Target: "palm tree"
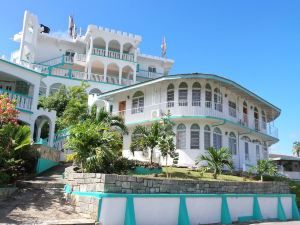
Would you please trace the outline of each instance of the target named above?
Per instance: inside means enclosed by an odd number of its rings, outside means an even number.
[[[232,170],[233,168],[232,157],[227,148],[224,148],[216,149],[212,147],[209,147],[207,153],[207,155],[203,155],[199,156],[196,160],[196,164],[198,164],[203,161],[207,162],[208,166],[209,169],[213,170],[213,175],[214,179],[217,179],[217,176],[222,173],[222,169],[227,166],[228,168]]]
[[[132,142],[130,146],[130,151],[134,154],[135,151],[146,151],[150,150],[150,161],[151,165],[153,161],[153,156],[154,148],[158,146],[159,140],[161,133],[161,125],[159,122],[155,122],[149,127],[137,125],[135,128],[132,135]]]
[[[297,141],[293,143],[293,154],[297,156],[298,157],[300,157],[300,142],[298,141]]]
[[[128,131],[123,118],[119,116],[113,115],[112,115],[107,111],[103,108],[102,107],[97,115],[96,115],[92,113],[92,116],[96,116],[96,121],[100,123],[106,124],[106,126],[115,128],[115,129],[120,131],[124,134],[127,134],[128,132]]]
[[[273,176],[277,174],[277,168],[275,164],[271,161],[267,159],[262,159],[264,160],[260,160],[257,162],[257,166],[252,167],[252,170],[255,170],[256,172],[260,177],[260,181],[263,182],[263,177],[264,175],[268,175]]]

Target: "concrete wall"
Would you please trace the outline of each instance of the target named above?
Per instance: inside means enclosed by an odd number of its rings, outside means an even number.
[[[174,194],[178,193],[201,194],[201,193],[210,194],[234,193],[235,194],[285,194],[289,193],[289,188],[287,183],[283,182],[236,182],[206,181],[184,180],[156,179],[137,177],[122,175],[88,173],[65,173],[66,184],[70,185],[73,191],[88,192],[124,193],[136,193],[140,194],[155,193],[170,193]]]

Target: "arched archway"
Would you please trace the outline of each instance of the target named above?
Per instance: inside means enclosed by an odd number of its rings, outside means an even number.
[[[118,59],[122,58],[120,56],[120,51],[121,47],[120,43],[116,40],[111,40],[108,45],[108,52],[107,56],[111,58],[115,58]]]
[[[133,79],[134,73],[133,69],[129,66],[126,66],[122,68],[122,75],[121,84],[125,85],[129,85],[133,84]]]
[[[130,61],[134,61],[134,53],[135,49],[133,45],[130,43],[126,43],[124,44],[123,45],[123,52],[122,59],[125,60]]]
[[[100,95],[102,93],[98,88],[94,88],[89,91],[89,95]]]
[[[52,95],[58,91],[63,84],[59,83],[55,83],[51,85],[50,88],[49,95]]]
[[[96,37],[93,41],[93,46],[92,53],[95,55],[106,56],[106,43],[104,39],[100,37]]]
[[[106,82],[104,78],[104,63],[101,61],[97,59],[98,60],[94,60],[91,65],[91,79],[97,81],[102,82]]]
[[[47,91],[47,87],[45,83],[42,81],[40,82],[39,95],[40,96],[46,96]]]
[[[117,84],[119,83],[119,70],[120,70],[119,66],[115,63],[110,63],[107,67],[107,82]]]

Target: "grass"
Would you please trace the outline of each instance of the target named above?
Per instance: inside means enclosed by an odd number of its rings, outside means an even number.
[[[137,175],[139,176],[153,178],[165,178],[167,177],[167,173],[169,174],[169,178],[174,179],[181,179],[200,180],[211,181],[215,181],[217,180],[213,178],[213,174],[211,173],[206,172],[204,173],[200,171],[194,170],[190,170],[185,168],[169,167],[163,167],[163,173],[156,175]],[[240,182],[244,182],[255,181],[255,180],[243,177],[238,176],[222,174],[218,176],[217,181],[225,181]]]

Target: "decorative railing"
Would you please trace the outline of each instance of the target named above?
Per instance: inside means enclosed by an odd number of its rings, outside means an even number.
[[[68,130],[67,128],[57,132],[54,136],[53,144],[53,148],[57,149],[58,150],[62,150],[64,147],[65,142],[66,144],[66,140],[69,134],[69,128]]]
[[[122,55],[122,59],[126,61],[129,61],[134,62],[134,54],[128,53],[123,53]]]
[[[111,50],[106,51],[105,49],[99,48],[93,48],[92,50],[92,54],[95,55],[106,57],[117,59],[119,59],[127,61],[134,62],[134,54],[128,53],[121,53],[117,51]]]
[[[107,81],[106,82],[115,84],[119,84],[119,77],[112,75],[107,75]]]
[[[117,59],[121,59],[121,56],[120,52],[109,50],[107,52],[107,57]]]
[[[60,64],[63,63],[64,58],[64,54],[63,56],[61,56],[48,60],[40,62],[38,64],[46,66],[55,66]]]
[[[72,78],[80,79],[83,80],[87,80],[88,78],[88,74],[85,72],[78,71],[72,70],[71,73]]]
[[[0,94],[7,94],[8,98],[12,100],[16,100],[16,104],[17,108],[21,109],[28,110],[30,111],[32,106],[33,98],[30,96],[14,92],[15,91],[3,90],[5,89],[0,89]]]
[[[105,49],[97,48],[93,48],[92,50],[92,54],[95,55],[102,56],[106,56],[106,50]]]
[[[74,55],[75,59],[75,61],[86,62],[86,55],[84,54],[79,53],[75,53],[75,57]]]
[[[70,70],[66,69],[53,67],[54,68],[51,68],[50,74],[55,76],[68,77],[69,77],[70,73],[69,74]]]
[[[36,142],[34,143],[39,144],[46,146],[49,146],[49,138],[43,138],[45,139],[41,138]]]
[[[165,75],[161,73],[151,72],[144,70],[139,70],[137,74],[137,76],[143,77],[146,78],[153,79],[158,78],[163,76]]]
[[[91,73],[90,79],[93,81],[102,82],[106,82],[105,77],[104,79],[104,75],[97,74],[93,73]]]
[[[236,111],[234,114],[233,109],[220,111],[214,107],[206,107],[211,105],[214,103],[209,101],[193,102],[187,101],[183,101],[174,101],[166,102],[154,105],[150,105],[126,110],[121,112],[116,111],[112,113],[119,116],[120,112],[124,116],[126,124],[134,123],[140,121],[154,119],[161,117],[165,113],[170,112],[172,116],[205,116],[211,118],[215,118],[226,119],[233,122],[245,127],[270,135],[274,137],[278,137],[278,129],[270,124],[269,123],[267,129],[264,129],[260,120],[257,128],[254,120],[248,123],[248,125],[243,123],[245,115],[239,115]],[[236,115],[235,117],[232,115]]]

